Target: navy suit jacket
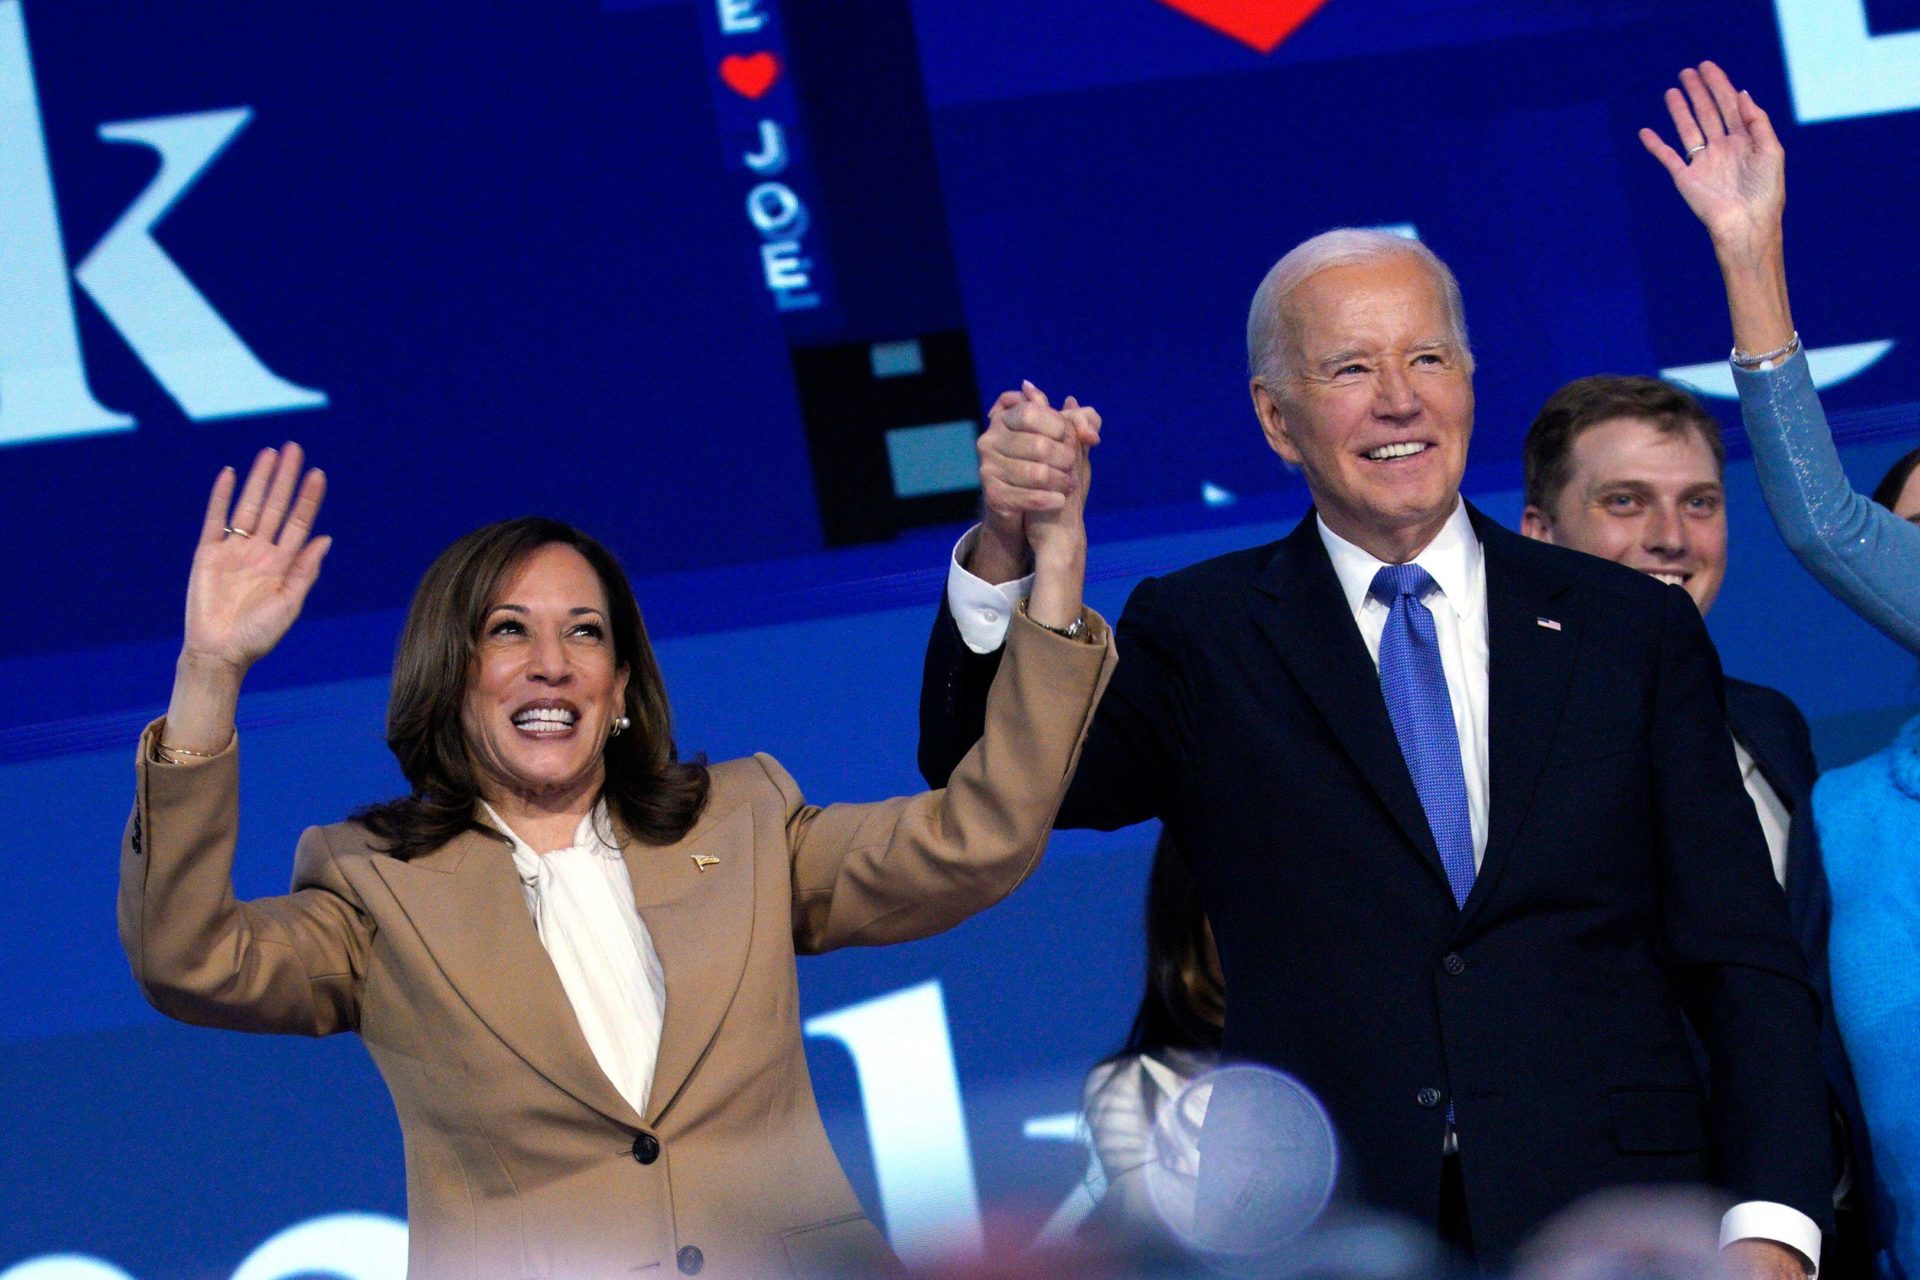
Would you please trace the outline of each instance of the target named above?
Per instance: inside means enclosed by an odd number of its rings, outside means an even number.
[[[1790,813],[1785,885],[1790,924],[1806,959],[1809,980],[1821,1003],[1820,1053],[1830,1092],[1835,1164],[1844,1171],[1851,1188],[1841,1207],[1837,1234],[1824,1248],[1822,1273],[1837,1278],[1870,1274],[1870,1261],[1878,1246],[1872,1211],[1873,1167],[1871,1145],[1851,1069],[1832,1017],[1827,947],[1832,907],[1809,797],[1818,772],[1805,717],[1785,694],[1769,687],[1729,677],[1725,681],[1728,724]]]
[[[1112,829],[1158,816],[1188,855],[1216,936],[1229,992],[1225,1054],[1292,1072],[1328,1105],[1363,1199],[1430,1223],[1437,1220],[1446,1104],[1455,1106],[1468,1209],[1482,1265],[1501,1266],[1530,1229],[1579,1196],[1606,1185],[1675,1180],[1716,1182],[1740,1198],[1783,1202],[1828,1225],[1831,1177],[1814,999],[1730,745],[1717,656],[1689,597],[1621,566],[1522,538],[1471,511],[1485,553],[1489,642],[1489,833],[1482,867],[1464,908],[1456,907],[1366,650],[1310,513],[1289,537],[1140,583],[1116,628],[1121,661],[1093,723],[1058,825]],[[969,652],[943,610],[930,645],[922,705],[922,768],[936,786],[975,734],[990,658]],[[1686,1032],[1689,1019],[1712,1054],[1712,1090],[1705,1088]]]

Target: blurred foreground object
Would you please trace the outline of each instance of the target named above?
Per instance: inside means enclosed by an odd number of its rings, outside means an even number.
[[[1545,1225],[1520,1253],[1514,1280],[1720,1280],[1733,1276],[1719,1249],[1719,1223],[1728,1203],[1725,1196],[1699,1188],[1641,1188],[1607,1190],[1581,1201]]]

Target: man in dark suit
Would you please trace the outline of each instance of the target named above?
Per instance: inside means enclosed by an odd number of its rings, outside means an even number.
[[[1571,382],[1549,398],[1530,427],[1524,448],[1525,499],[1521,530],[1530,537],[1601,557],[1685,588],[1705,617],[1724,582],[1728,559],[1724,448],[1717,420],[1687,391],[1655,378],[1598,374]],[[1808,798],[1817,773],[1806,719],[1786,695],[1767,686],[1726,678],[1727,720],[1744,784],[1762,826],[1776,880],[1785,892],[1790,920],[1824,1011],[1830,1007],[1826,943],[1831,907]],[[1831,1017],[1822,1017],[1821,1053],[1830,1091],[1837,1229],[1825,1252],[1828,1275],[1868,1275],[1876,1248],[1871,1219],[1871,1151],[1852,1073]]]
[[[1434,1224],[1486,1266],[1501,1266],[1540,1221],[1591,1190],[1629,1182],[1718,1182],[1739,1200],[1722,1225],[1731,1258],[1747,1276],[1797,1277],[1817,1263],[1829,1183],[1814,1000],[1727,737],[1718,661],[1691,600],[1636,572],[1522,538],[1485,519],[1458,496],[1472,424],[1472,360],[1453,276],[1423,245],[1350,229],[1313,238],[1279,261],[1256,293],[1248,327],[1253,401],[1269,445],[1305,476],[1316,510],[1287,538],[1141,583],[1116,632],[1122,657],[1058,821],[1107,829],[1160,817],[1187,851],[1218,941],[1229,997],[1225,1053],[1289,1070],[1322,1097],[1345,1141],[1361,1195]],[[980,443],[985,521],[960,547],[923,687],[922,767],[936,783],[974,734],[997,631],[1017,594],[1021,521],[1087,481],[1074,418],[1031,392],[1002,398]],[[1684,1029],[1691,1021],[1712,1055],[1712,1090],[1705,1089]]]

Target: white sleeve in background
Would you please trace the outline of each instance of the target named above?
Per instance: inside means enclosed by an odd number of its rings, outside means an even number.
[[[1750,1201],[1737,1204],[1724,1215],[1719,1241],[1722,1248],[1742,1239],[1761,1239],[1784,1245],[1803,1255],[1810,1263],[1809,1277],[1818,1276],[1822,1235],[1814,1221],[1798,1210],[1784,1204],[1762,1201]]]
[[[982,654],[994,652],[1003,645],[1011,618],[1018,604],[1030,595],[1033,585],[1033,574],[1005,584],[990,584],[962,567],[980,531],[977,525],[961,537],[954,549],[947,582],[947,604],[962,639],[972,651]]]

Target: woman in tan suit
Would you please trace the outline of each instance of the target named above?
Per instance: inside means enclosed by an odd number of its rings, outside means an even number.
[[[123,843],[119,932],[141,988],[160,1011],[193,1023],[259,1032],[362,1035],[392,1093],[406,1146],[411,1275],[417,1278],[870,1275],[899,1269],[841,1172],[819,1120],[803,1056],[794,955],[929,936],[1000,899],[1035,867],[1113,657],[1105,625],[1079,601],[1085,553],[1078,498],[1034,517],[1036,585],[992,694],[987,733],[945,790],[872,804],[809,806],[782,766],[765,755],[708,766],[676,761],[662,684],[626,577],[600,544],[556,521],[516,520],[468,534],[437,559],[414,597],[396,662],[387,733],[412,793],[301,838],[289,895],[238,903],[230,883],[238,820],[234,710],[244,671],[274,646],[296,617],[331,540],[311,536],[326,482],[293,445],[260,455],[235,501],[231,468],[214,485],[190,578],[185,639],[168,714],[140,742],[137,803]],[[1073,446],[1067,419],[1033,400],[1023,412]]]

